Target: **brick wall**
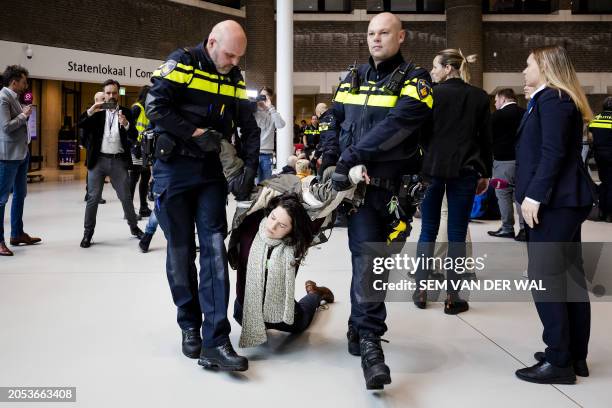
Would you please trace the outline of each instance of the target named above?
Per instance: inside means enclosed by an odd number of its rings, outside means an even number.
[[[484,26],[484,54],[485,72],[515,72],[523,70],[530,49],[540,46],[556,44],[564,45],[568,51],[578,72],[610,72],[612,68],[612,22],[556,23],[528,22],[523,23],[513,22],[486,22]],[[493,52],[497,52],[497,57],[493,57]]]
[[[244,20],[208,10],[186,6],[164,0],[106,0],[102,2],[98,0],[2,0],[2,24],[0,24],[0,39],[4,40],[128,56],[155,59],[163,59],[176,48],[199,43],[207,36],[213,25],[230,17],[244,24]]]
[[[274,74],[276,67],[276,51],[275,46],[276,42],[275,35],[274,3],[269,0],[246,0],[246,25],[248,40],[247,54],[244,60],[243,68],[247,71],[247,80],[249,88],[260,88],[264,86],[268,86],[274,88]]]
[[[314,72],[319,71],[343,71],[356,60],[359,64],[366,62],[369,56],[366,38],[368,22],[315,22],[295,21],[294,26],[294,71]],[[402,50],[404,57],[424,67],[429,67],[436,51],[442,49],[446,46],[445,33],[446,28],[444,22],[403,22],[407,35]]]

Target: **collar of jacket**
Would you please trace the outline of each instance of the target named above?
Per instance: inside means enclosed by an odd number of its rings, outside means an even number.
[[[207,37],[202,43],[200,43],[194,48],[196,57],[202,62],[202,67],[206,72],[215,73],[219,75],[223,75],[230,78],[235,78],[236,75],[240,75],[241,69],[237,66],[233,67],[228,74],[221,74],[218,72],[214,63],[209,55],[207,50],[205,46],[208,41]]]
[[[465,82],[460,78],[450,78],[440,83],[443,84],[462,84]]]
[[[376,66],[372,57],[369,57],[369,64],[373,72],[376,73],[377,77],[375,80],[379,80],[390,74],[401,64],[405,62],[405,61],[400,51],[392,57],[384,61],[382,61]]]

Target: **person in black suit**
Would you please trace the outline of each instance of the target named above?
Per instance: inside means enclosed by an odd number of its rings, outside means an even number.
[[[517,105],[515,92],[510,88],[504,88],[497,92],[495,98],[495,106],[497,110],[491,115],[491,125],[493,141],[493,177],[507,181],[508,187],[495,189],[501,215],[502,225],[497,231],[488,231],[488,235],[505,238],[513,238],[520,241],[525,241],[524,223],[519,210],[519,220],[520,228],[519,232],[515,237],[514,228],[514,195],[515,173],[515,150],[517,139],[517,129],[526,110]]]
[[[84,233],[80,246],[86,249],[90,246],[96,223],[96,215],[104,184],[104,178],[108,175],[121,203],[132,235],[141,238],[143,233],[138,227],[130,190],[128,171],[131,162],[130,147],[135,143],[137,136],[136,128],[132,120],[131,109],[117,105],[120,85],[116,80],[109,79],[103,85],[104,101],[113,105],[114,109],[103,109],[104,102],[96,102],[87,111],[82,114],[79,122],[88,138],[87,142],[88,198],[85,214]]]
[[[469,84],[468,63],[475,61],[475,56],[465,57],[460,50],[448,49],[438,53],[433,62],[431,77],[437,84],[434,89],[435,101],[433,108],[433,133],[431,139],[424,144],[425,154],[421,173],[432,181],[421,205],[422,227],[417,250],[419,256],[432,257],[440,225],[441,207],[446,192],[448,207],[448,239],[449,243],[447,258],[462,258],[466,256],[466,248],[465,243],[470,215],[475,195],[486,190],[491,173],[492,162],[489,99],[486,92]],[[452,270],[447,270],[447,297],[444,311],[448,314],[457,314],[468,310],[468,302],[459,298],[457,289],[452,286],[459,282],[459,275]],[[415,305],[420,308],[426,308],[426,290],[416,290],[413,297]],[[432,271],[420,267],[415,276],[418,285],[422,285]]]
[[[528,274],[530,279],[542,282],[547,291],[532,291],[538,313],[543,325],[543,339],[547,346],[545,352],[536,353],[534,357],[539,360],[536,365],[516,371],[517,377],[525,381],[547,384],[574,384],[577,375],[588,376],[586,361],[590,331],[590,307],[580,249],[581,227],[593,206],[592,181],[580,157],[583,125],[591,120],[592,113],[566,50],[558,45],[535,49],[529,56],[524,74],[526,85],[534,88],[526,113],[519,128],[519,139],[516,149],[516,197],[525,219],[528,245]]]

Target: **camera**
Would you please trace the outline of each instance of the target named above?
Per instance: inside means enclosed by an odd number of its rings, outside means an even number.
[[[28,45],[25,50],[25,52],[27,59],[32,59],[33,55],[33,51],[30,45]]]
[[[114,109],[117,107],[117,103],[115,102],[105,102],[101,105],[101,109]]]

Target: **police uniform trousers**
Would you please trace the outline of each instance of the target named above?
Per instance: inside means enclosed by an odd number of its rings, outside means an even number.
[[[528,253],[528,275],[531,280],[541,280],[546,292],[532,290],[537,311],[543,325],[543,340],[547,347],[545,351],[547,361],[556,366],[564,367],[569,365],[572,360],[586,359],[590,334],[590,326],[591,314],[584,270],[581,243],[581,226],[591,210],[591,206],[583,207],[549,208],[541,204],[538,216],[539,222],[533,229],[526,225]]]
[[[230,324],[227,318],[227,311],[229,299],[229,282],[226,250],[224,240],[227,234],[227,223],[225,210],[227,194],[226,180],[220,179],[206,180],[201,176],[202,168],[196,161],[184,157],[169,163],[157,160],[154,166],[154,183],[155,212],[167,241],[167,259],[166,263],[167,275],[174,303],[177,307],[177,321],[182,330],[201,327],[204,347],[217,347],[229,341]],[[196,258],[195,227],[200,248],[199,267],[199,280],[195,262]]]
[[[387,330],[386,321],[385,293],[373,289],[374,280],[388,281],[388,270],[379,275],[373,275],[373,259],[377,254],[370,244],[385,245],[388,232],[389,218],[387,206],[393,194],[388,190],[373,186],[367,186],[364,204],[353,213],[348,216],[348,230],[349,248],[351,252],[352,270],[352,277],[350,293],[351,301],[351,313],[348,324],[352,326],[361,334],[373,333],[381,337]]]

